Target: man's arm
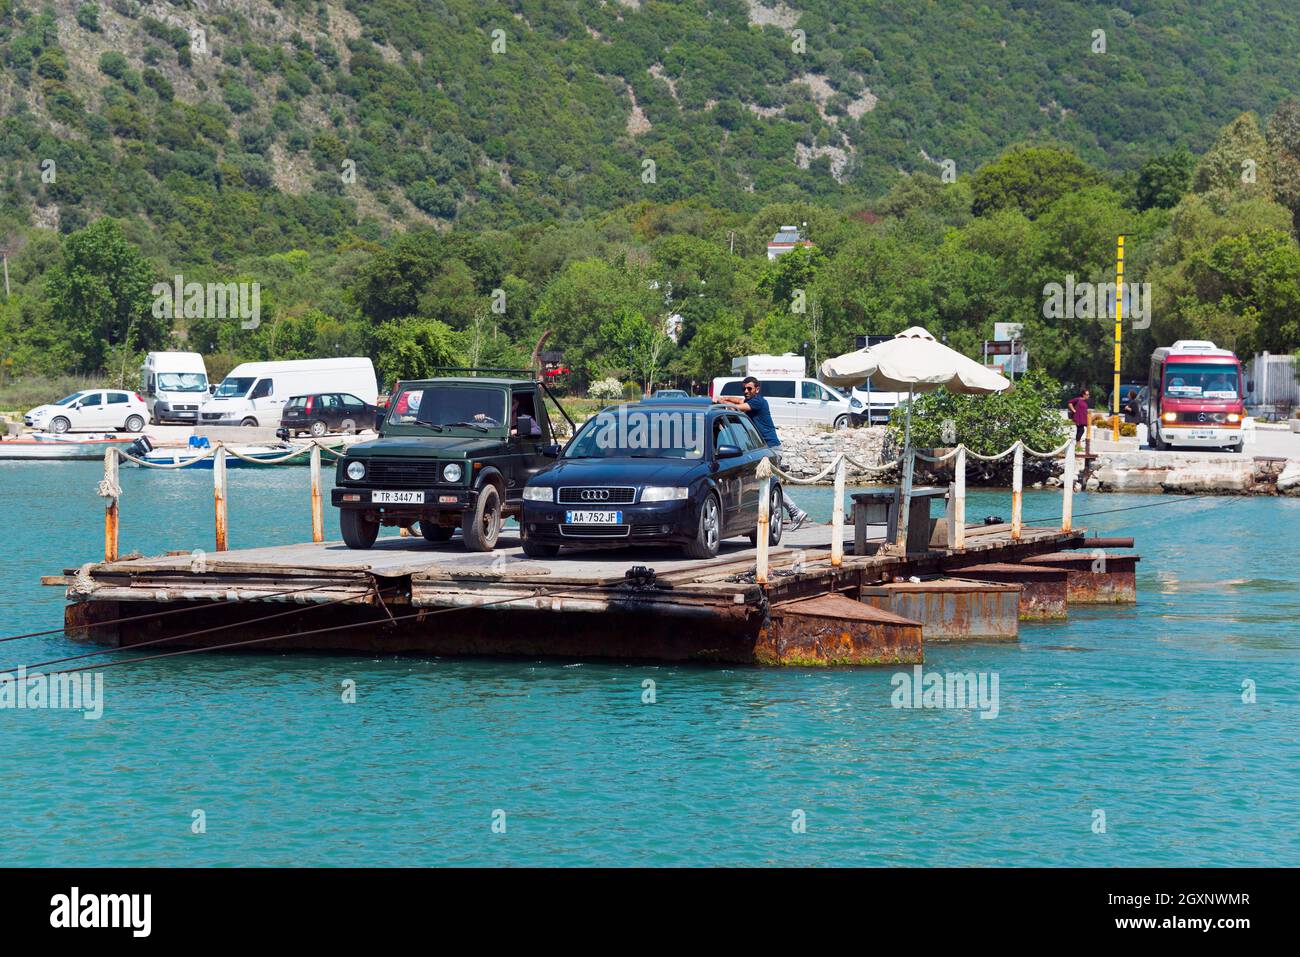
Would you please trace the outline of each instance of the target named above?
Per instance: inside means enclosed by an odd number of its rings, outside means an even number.
[[[726,404],[731,404],[736,406],[743,411],[750,412],[750,407],[746,401],[741,397],[724,395],[718,397],[719,401]]]

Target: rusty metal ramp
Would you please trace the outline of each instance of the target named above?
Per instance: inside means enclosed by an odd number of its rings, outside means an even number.
[[[761,663],[787,665],[890,665],[923,663],[921,623],[836,593],[776,603],[770,608],[770,621],[759,638],[755,656]]]

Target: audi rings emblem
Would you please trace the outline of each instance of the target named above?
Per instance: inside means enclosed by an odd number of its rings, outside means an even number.
[[[610,497],[610,491],[607,489],[583,489],[580,494],[580,498],[585,501],[607,501]]]

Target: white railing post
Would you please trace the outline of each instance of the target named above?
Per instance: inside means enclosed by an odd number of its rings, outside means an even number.
[[[324,541],[321,487],[321,450],[319,445],[313,440],[310,457],[311,510],[312,532],[312,541],[318,543]]]
[[[953,480],[950,484],[948,496],[946,520],[947,526],[947,546],[950,551],[955,551],[964,547],[965,475],[964,477],[965,448],[960,444],[955,451],[953,467],[954,471]]]
[[[910,521],[910,510],[914,472],[915,450],[907,447],[903,467],[902,487],[895,539],[895,543],[902,547],[905,555]]]
[[[1014,447],[1013,464],[1011,539],[1015,541],[1021,539],[1022,519],[1023,475],[1023,442],[1017,441]]]
[[[227,483],[226,450],[223,445],[218,444],[214,456],[213,468],[214,474],[215,541],[215,551],[221,552],[227,550]]]
[[[1072,529],[1072,504],[1077,466],[1075,443],[1072,438],[1066,445],[1062,495],[1062,514],[1061,531],[1069,533]]]
[[[119,460],[116,448],[108,448],[105,453],[103,482],[99,492],[106,497],[105,528],[105,562],[114,562],[118,560],[119,552],[119,524],[118,497],[120,492],[119,479]]]
[[[757,465],[756,474],[760,481],[757,538],[756,583],[765,586],[768,580],[770,510],[771,488],[771,460],[765,456]]]
[[[844,545],[843,541],[844,527],[844,501],[846,482],[846,458],[844,454],[840,454],[835,466],[833,510],[832,511],[832,529],[831,562],[833,567],[839,567],[843,564]]]

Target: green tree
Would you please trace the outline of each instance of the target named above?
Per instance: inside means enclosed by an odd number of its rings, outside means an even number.
[[[1141,210],[1156,208],[1168,209],[1174,206],[1188,190],[1196,160],[1184,146],[1175,150],[1153,156],[1143,163],[1140,169],[1136,186],[1137,208]]]
[[[88,371],[102,369],[108,350],[121,344],[132,350],[152,349],[163,344],[171,327],[171,318],[154,315],[152,288],[156,274],[154,268],[125,237],[118,223],[107,217],[69,235],[64,245],[62,262],[48,273],[47,284],[52,319],[65,330],[81,368]]]
[[[1022,146],[1013,148],[977,170],[972,177],[972,210],[978,217],[1001,209],[1016,208],[1033,219],[1064,194],[1098,182],[1100,178],[1094,169],[1066,149],[1040,146]]]
[[[399,379],[415,379],[432,377],[438,367],[463,365],[463,357],[457,347],[453,330],[444,323],[437,320],[413,317],[383,323],[375,334],[378,347],[377,368],[382,381],[389,386]]]

